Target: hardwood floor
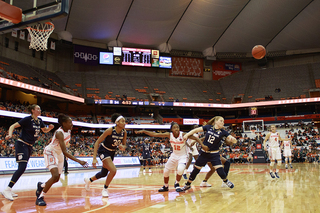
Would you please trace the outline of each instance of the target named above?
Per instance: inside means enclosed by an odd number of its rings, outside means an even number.
[[[232,164],[228,179],[236,185],[233,189],[221,188],[221,180],[216,173],[208,181],[213,187],[198,187],[205,175],[206,167],[197,177],[193,183],[191,189],[186,192],[179,193],[175,191],[173,186],[175,178],[174,172],[170,173],[169,192],[157,192],[163,184],[163,167],[152,167],[152,173],[143,173],[141,168],[119,168],[116,176],[109,188],[109,198],[102,198],[101,193],[105,179],[93,182],[89,192],[84,189],[84,178],[93,176],[98,170],[72,171],[67,175],[61,175],[60,182],[55,184],[44,197],[48,206],[40,207],[35,205],[35,191],[37,182],[44,182],[50,177],[50,173],[34,173],[24,174],[12,190],[19,195],[14,201],[10,201],[1,196],[0,201],[0,212],[7,212],[108,212],[125,212],[154,213],[207,212],[256,212],[260,213],[269,212],[275,213],[288,212],[320,212],[320,181],[319,164],[302,163],[293,165],[293,169],[280,169],[280,179],[272,179],[269,174],[268,164]],[[12,175],[0,175],[0,190],[5,189]],[[182,178],[180,185],[182,186],[186,181]]]

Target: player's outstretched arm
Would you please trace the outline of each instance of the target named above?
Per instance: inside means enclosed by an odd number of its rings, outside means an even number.
[[[170,137],[170,133],[169,132],[159,133],[154,132],[145,130],[138,130],[140,131],[135,131],[136,134],[141,134],[143,133],[148,135],[152,137],[165,137],[169,138]]]
[[[88,167],[88,163],[86,161],[82,161],[78,159],[69,153],[67,152],[65,143],[64,142],[64,136],[62,132],[56,132],[56,137],[59,141],[60,146],[62,151],[64,155],[65,156],[70,159],[74,161],[79,163],[80,164],[84,167],[86,168]]]
[[[199,128],[196,128],[190,131],[183,136],[184,140],[186,140],[191,136],[196,133],[201,132],[203,132],[203,128],[201,127],[197,127]]]

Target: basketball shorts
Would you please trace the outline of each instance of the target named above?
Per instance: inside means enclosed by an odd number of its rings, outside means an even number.
[[[149,152],[145,153],[142,153],[143,160],[146,160],[151,159],[151,156]]]
[[[208,153],[201,151],[200,150],[200,154],[195,163],[195,165],[199,167],[203,167],[209,162],[211,162],[212,166],[217,166],[222,165],[219,153]]]
[[[49,169],[49,171],[54,168],[58,168],[59,174],[61,174],[63,169],[64,161],[64,156],[62,152],[58,153],[53,149],[51,147],[47,146],[44,151],[45,166]]]
[[[102,161],[103,161],[108,158],[111,158],[112,162],[113,160],[115,155],[115,151],[110,151],[103,148],[104,149],[100,149],[99,147],[98,154],[98,155],[101,160]]]
[[[15,142],[15,153],[16,161],[17,163],[22,162],[28,162],[30,157],[32,153],[32,146],[24,143],[17,140]]]
[[[292,153],[291,154],[291,149],[284,149],[283,154],[283,156],[287,157],[291,157]]]
[[[192,148],[193,149],[192,151],[189,147],[189,153],[193,154],[192,155],[192,156],[199,155],[199,153],[196,145],[193,145]]]
[[[182,156],[176,155],[172,153],[167,162],[165,166],[166,169],[171,170],[176,170],[178,165],[181,164],[187,165],[186,164],[188,157],[187,155],[180,155]]]
[[[280,160],[282,159],[281,154],[280,148],[278,147],[272,148],[274,147],[270,147],[269,150],[269,158],[270,160],[274,160],[278,159],[276,160]]]

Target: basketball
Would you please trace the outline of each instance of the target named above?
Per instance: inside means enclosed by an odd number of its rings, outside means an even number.
[[[252,56],[256,59],[262,59],[266,54],[266,50],[264,46],[260,45],[257,45],[253,47],[252,52]]]

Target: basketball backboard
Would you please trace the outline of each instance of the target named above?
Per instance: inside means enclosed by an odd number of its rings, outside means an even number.
[[[67,15],[69,10],[69,0],[2,0],[6,3],[14,6],[18,8],[21,8],[22,12],[22,19],[20,23],[15,24],[9,21],[0,18],[0,33],[7,33],[13,30],[19,30],[24,29],[29,26],[38,23],[50,22],[53,20],[63,17]]]

